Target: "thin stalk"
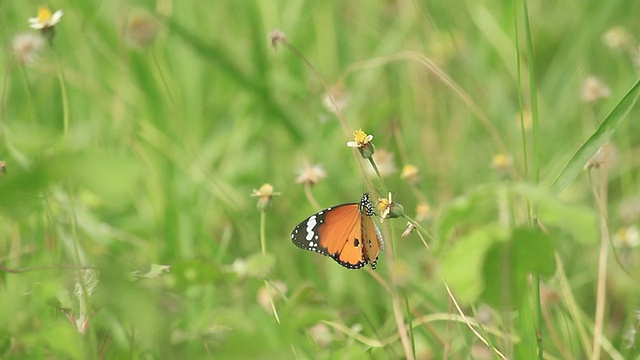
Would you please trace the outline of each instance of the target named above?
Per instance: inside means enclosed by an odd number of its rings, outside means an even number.
[[[260,235],[260,239],[261,251],[262,255],[266,255],[266,211],[260,211],[260,229],[259,231]],[[266,294],[268,295],[271,308],[274,316],[278,324],[281,324],[280,318],[277,311],[270,288],[270,286],[267,279],[264,279],[264,283]]]
[[[607,201],[608,195],[607,190],[608,178],[606,169],[601,168],[599,172],[599,186],[598,193],[593,192],[600,212],[600,221],[601,239],[598,263],[598,272],[595,315],[593,349],[592,359],[599,359],[601,353],[603,334],[604,312],[605,309],[606,295],[607,260],[608,256],[609,236],[607,217]]]
[[[61,92],[61,96],[63,111],[63,134],[65,140],[68,137],[69,129],[69,104],[68,95],[64,78],[59,66],[57,68],[57,74]]]

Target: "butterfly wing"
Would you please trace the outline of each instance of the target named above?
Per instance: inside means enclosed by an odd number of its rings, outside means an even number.
[[[294,244],[303,249],[317,252],[330,257],[343,266],[352,269],[357,269],[365,266],[368,262],[364,255],[362,220],[359,208],[360,203],[351,203],[329,208],[307,218],[294,228],[291,237]]]
[[[384,249],[384,243],[381,232],[371,217],[364,214],[362,216],[362,231],[364,244],[364,257],[366,261],[371,262],[372,269],[376,270],[377,261],[380,251]]]

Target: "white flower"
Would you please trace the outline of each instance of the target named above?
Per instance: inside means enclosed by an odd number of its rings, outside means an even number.
[[[57,10],[52,14],[49,8],[45,7],[40,7],[38,13],[37,17],[33,17],[28,19],[31,28],[38,30],[54,27],[58,22],[59,23],[63,15],[63,10]]]
[[[317,164],[316,165],[312,165],[308,162],[306,160],[303,166],[298,172],[298,175],[296,179],[296,183],[302,183],[312,185],[319,182],[322,179],[326,177],[326,173],[321,165]]]
[[[354,141],[347,142],[347,146],[353,148],[363,148],[367,146],[373,139],[373,135],[367,135],[364,131],[360,130],[358,130],[353,133]]]
[[[604,98],[610,97],[611,91],[601,80],[594,76],[588,76],[585,80],[582,87],[582,92],[581,97],[584,102],[592,103]]]
[[[614,235],[613,240],[614,246],[621,248],[632,248],[640,246],[640,233],[636,225],[630,225],[632,226],[619,228]]]
[[[45,44],[44,39],[40,35],[29,33],[23,33],[15,36],[12,41],[12,52],[17,60],[24,64],[33,64],[38,58],[38,56]]]

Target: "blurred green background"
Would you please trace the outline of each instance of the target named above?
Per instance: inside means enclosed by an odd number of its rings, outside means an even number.
[[[543,348],[542,358],[640,358],[635,331],[640,328],[638,226],[640,215],[638,110],[623,115],[635,102],[640,61],[640,1],[600,1],[527,2],[528,19],[521,1],[403,1],[58,1],[46,2],[0,1],[0,38],[3,43],[0,121],[0,234],[0,358],[423,358],[531,358]],[[359,200],[363,191],[372,191],[374,200],[390,191],[412,219],[423,204],[418,220],[431,235],[426,248],[417,232],[402,238],[406,220],[396,219],[382,223],[387,245],[375,270],[346,270],[328,258],[298,249],[289,241],[292,227],[321,208]],[[345,146],[359,127],[373,136],[385,184],[361,169],[353,151]],[[27,26],[42,4],[65,12],[52,37]],[[614,133],[592,170],[572,173],[563,169],[581,169],[585,162],[574,154],[589,137],[596,149]],[[262,216],[251,192],[269,182],[278,194]],[[305,164],[320,165],[327,176],[311,187],[295,181]],[[341,103],[345,130],[326,98],[329,91]],[[269,34],[278,28],[288,41],[274,48]],[[409,163],[419,170],[417,179],[400,175]],[[551,186],[558,174],[571,184],[561,188]],[[261,248],[261,225],[266,249]]]

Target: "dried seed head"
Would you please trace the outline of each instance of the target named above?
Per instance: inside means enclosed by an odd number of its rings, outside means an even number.
[[[143,11],[136,11],[128,18],[125,34],[125,41],[131,46],[137,48],[145,48],[151,45],[156,38],[159,32],[159,24],[155,17],[150,13]]]
[[[283,44],[287,42],[287,38],[286,35],[282,31],[278,29],[275,29],[270,32],[270,37],[273,48],[277,48],[278,44]]]
[[[43,37],[32,33],[23,33],[15,36],[12,40],[12,51],[15,58],[21,63],[27,65],[33,64],[38,58],[45,44]]]

